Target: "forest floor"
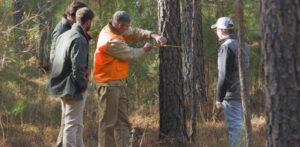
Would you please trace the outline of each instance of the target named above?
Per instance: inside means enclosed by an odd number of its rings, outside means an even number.
[[[159,115],[158,109],[153,112],[154,113],[149,113],[148,110],[137,111],[130,116],[130,120],[133,126],[139,130],[137,134],[139,134],[138,140],[135,143],[139,146],[141,145],[147,147],[153,146],[157,146],[160,142],[158,141],[159,127],[159,118],[158,113]],[[225,121],[223,120],[217,121],[219,122],[213,121],[197,122],[197,131],[196,136],[195,143],[197,147],[228,147],[228,138],[227,131],[225,125]],[[252,120],[254,147],[264,147],[266,139],[265,138],[265,121],[264,117],[253,117]],[[144,115],[147,114],[149,115]]]
[[[9,137],[6,140],[5,144],[0,145],[0,146],[5,147],[38,147],[43,146],[47,147],[54,146],[59,130],[59,124],[55,126],[44,127],[43,125],[25,124],[22,125],[16,124],[11,128]],[[157,106],[152,106],[156,108],[150,112],[149,109],[145,109],[134,112],[130,117],[134,134],[134,146],[139,147],[154,147],[159,146],[160,143],[158,139],[159,127],[159,118]],[[197,123],[197,127],[196,144],[197,147],[228,147],[228,137],[224,121],[214,122],[212,121],[208,122]],[[252,119],[254,143],[254,147],[261,147],[265,146],[265,119],[262,117],[256,117]],[[84,140],[87,147],[97,147],[97,130],[98,122],[90,120],[85,120],[84,136]]]
[[[16,89],[13,82],[1,83],[9,91],[1,98],[1,106],[7,104],[11,103],[12,109],[10,110],[7,105],[7,109],[4,113],[0,111],[0,147],[50,147],[55,146],[56,139],[59,131],[60,123],[60,103],[59,99],[51,99],[44,89],[48,78],[44,76],[40,78],[34,78],[30,80],[21,80],[19,86],[28,90],[21,91],[20,94],[13,94]],[[156,103],[138,109],[130,112],[130,121],[132,124],[133,135],[132,135],[134,146],[139,147],[153,147],[160,146],[160,143],[158,139],[159,129],[159,105]],[[196,145],[198,147],[228,147],[228,137],[224,120],[222,117],[221,113],[216,115],[219,117],[217,121],[208,120],[200,122],[200,121],[197,122]],[[94,99],[96,92],[90,92],[86,105],[84,116],[84,141],[87,147],[97,147],[97,132],[98,124],[96,115],[97,113],[97,108]],[[265,120],[263,116],[253,116],[252,120],[254,147],[264,147],[266,142]],[[25,100],[25,102],[20,104],[14,101]],[[9,78],[5,78],[5,81],[10,80]],[[91,86],[90,91],[94,91]]]

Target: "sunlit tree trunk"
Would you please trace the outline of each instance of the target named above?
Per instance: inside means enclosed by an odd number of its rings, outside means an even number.
[[[265,79],[264,84],[266,96],[266,112],[267,146],[272,147],[300,147],[300,68],[300,4],[299,0],[260,0],[260,18],[262,59],[264,66],[264,75]]]
[[[177,142],[184,142],[187,138],[185,122],[185,113],[183,95],[183,86],[182,67],[182,63],[181,48],[177,47],[160,47],[159,55],[160,59],[159,73],[160,77],[159,88],[160,112],[160,131],[159,138],[171,143],[175,140]],[[176,46],[181,46],[180,23],[180,8],[179,1],[169,0],[158,0],[158,6],[159,32],[168,39],[168,44]]]
[[[190,141],[194,141],[196,132],[196,121],[198,109],[198,104],[199,100],[206,100],[205,81],[204,67],[203,58],[203,51],[202,44],[203,44],[202,35],[201,9],[200,0],[183,0],[183,22],[182,20],[183,28],[183,40],[184,62],[184,68],[183,72],[184,76],[184,97],[187,101],[188,105],[188,110],[189,108],[191,114],[189,119],[190,123],[189,134]]]
[[[240,82],[241,92],[242,105],[246,131],[246,146],[248,147],[252,147],[253,145],[252,135],[251,116],[251,112],[249,108],[250,100],[250,95],[249,91],[250,85],[250,67],[249,62],[250,64],[250,58],[247,54],[245,50],[244,35],[244,23],[243,4],[243,0],[236,0],[236,5],[237,11],[236,11],[238,18],[238,38],[239,42],[238,46],[238,61]]]

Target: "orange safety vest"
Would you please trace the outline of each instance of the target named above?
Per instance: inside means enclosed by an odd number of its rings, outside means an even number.
[[[99,35],[97,46],[94,56],[94,66],[93,77],[95,82],[104,83],[114,80],[120,80],[125,78],[128,76],[129,62],[127,61],[118,59],[106,53],[106,50],[109,44],[108,42],[113,39],[120,39],[126,42],[123,37],[119,35],[112,32],[110,27],[109,24],[108,25],[104,27],[101,31]]]

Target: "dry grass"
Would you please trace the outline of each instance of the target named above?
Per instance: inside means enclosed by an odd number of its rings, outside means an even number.
[[[8,116],[0,112],[2,125],[0,129],[0,147],[50,147],[55,145],[60,125],[60,103],[59,99],[54,100],[45,94],[43,85],[47,82],[47,76],[42,77],[22,82],[20,83],[27,88],[32,89],[32,92],[28,91],[23,91],[17,95],[18,91],[13,91],[16,89],[11,89],[11,96],[17,99],[26,99],[27,103],[23,113]],[[159,113],[158,104],[154,104],[154,105],[142,107],[138,110],[131,113],[130,117],[130,121],[132,124],[133,141],[134,146],[143,147],[151,147],[162,146],[160,141],[158,140],[159,130]],[[197,122],[197,128],[196,141],[195,146],[200,147],[227,147],[228,145],[227,133],[222,115],[213,111],[213,103],[212,101],[201,106],[204,116],[201,120],[205,122]],[[84,116],[85,125],[84,132],[84,140],[87,147],[96,147],[98,135],[97,106],[95,103],[96,92],[91,92],[87,101]],[[254,147],[260,147],[265,146],[265,121],[264,117],[258,117],[262,113],[260,109],[254,108],[256,109],[255,116],[252,120],[254,143]],[[255,98],[260,98],[260,93],[256,92]],[[11,100],[8,96],[3,100]],[[32,97],[25,96],[29,94]],[[21,117],[23,121],[19,121]]]
[[[5,130],[9,130],[5,143],[4,145],[2,138],[0,146],[5,147],[37,147],[41,146],[46,147],[54,146],[55,144],[59,129],[59,124],[54,127],[45,127],[42,125],[25,124],[21,125],[11,125],[8,129],[6,125]],[[131,114],[130,119],[132,123],[133,132],[132,130],[134,140],[132,141],[135,147],[153,147],[160,146],[161,142],[158,140],[159,128],[159,115],[158,106],[151,106],[151,109],[148,108],[137,111]],[[200,147],[227,147],[228,145],[227,132],[225,127],[225,123],[222,119],[221,121],[217,122],[210,121],[201,123],[199,121],[197,124],[197,130],[196,141],[195,146]],[[254,143],[254,147],[263,147],[265,144],[265,121],[264,117],[256,117],[252,119]],[[84,135],[84,139],[87,147],[97,147],[97,131],[98,125],[97,121],[93,120],[86,120],[85,123]]]
[[[136,137],[135,141],[135,145],[137,146],[150,147],[155,146],[159,146],[160,143],[158,139],[159,129],[159,116],[158,107],[152,105],[152,112],[148,112],[149,109],[138,111],[132,114],[130,118],[132,125],[135,129]],[[228,147],[228,139],[227,131],[225,127],[225,122],[223,119],[222,121],[216,122],[211,121],[200,123],[199,121],[197,124],[197,133],[195,146],[202,147]],[[256,117],[252,119],[252,121],[254,144],[255,147],[261,147],[265,146],[265,121],[264,117]]]

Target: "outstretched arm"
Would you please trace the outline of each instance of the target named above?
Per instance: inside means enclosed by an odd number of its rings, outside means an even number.
[[[130,42],[138,40],[142,40],[155,39],[157,43],[161,45],[165,45],[167,43],[167,39],[164,37],[154,33],[150,31],[137,28],[129,28],[129,30],[127,31],[122,35],[126,41],[126,42]]]
[[[151,39],[151,36],[152,32],[147,30],[145,30],[138,28],[129,28],[127,31],[122,34],[123,38],[127,41],[125,42],[131,42],[139,40],[147,40]]]
[[[134,48],[127,45],[126,43],[119,39],[114,39],[110,41],[109,40],[109,44],[106,50],[106,53],[119,59],[129,61],[135,60],[141,57],[142,56],[152,48],[151,44],[147,43],[145,45],[143,48]]]

